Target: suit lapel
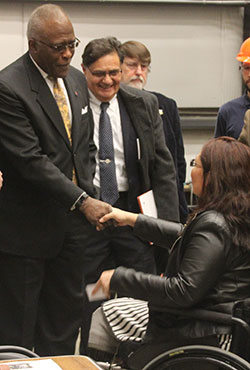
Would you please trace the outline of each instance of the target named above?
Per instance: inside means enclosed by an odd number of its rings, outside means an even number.
[[[129,120],[129,124],[127,124],[127,121],[124,115],[128,115],[128,113],[122,98],[121,99],[121,94],[118,93],[117,98],[118,98],[120,113],[121,120],[121,124],[123,139],[124,152],[125,156],[125,160],[126,160],[128,156],[127,155],[128,151],[130,148],[130,140],[132,127],[131,126],[132,123],[130,119]],[[125,109],[125,113],[124,111]]]
[[[72,117],[72,130],[71,128],[72,145],[73,149],[76,148],[78,139],[79,137],[79,130],[81,118],[81,110],[83,102],[82,101],[79,95],[80,94],[77,88],[73,79],[69,74],[64,80],[68,95],[71,107]]]
[[[71,147],[65,128],[64,123],[56,102],[46,82],[32,61],[27,52],[25,61],[27,74],[29,78],[31,89],[33,91],[37,94],[37,100],[41,106],[43,110],[48,117],[59,133],[64,139],[67,145]]]
[[[146,138],[151,135],[151,126],[148,115],[146,111],[146,107],[143,98],[135,95],[127,91],[121,87],[118,94],[122,97],[124,104],[131,119],[134,128],[136,132],[137,136],[140,140],[142,146],[145,142]],[[128,137],[130,133],[125,131],[129,128],[123,127],[124,137],[124,146],[125,152],[130,149],[127,146],[129,142]]]

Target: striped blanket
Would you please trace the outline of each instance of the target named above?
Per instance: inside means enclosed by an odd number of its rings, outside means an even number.
[[[143,339],[147,327],[149,314],[148,313],[148,305],[146,301],[138,300],[132,298],[124,297],[125,298],[113,299],[106,301],[103,305],[103,311],[110,326],[116,338],[121,341],[125,341],[129,340],[139,342]],[[232,335],[228,334],[224,335],[219,335],[219,347],[225,350],[229,350],[231,343],[232,339]]]
[[[125,341],[130,340],[138,342],[141,341],[145,334],[148,321],[148,305],[146,301],[138,300],[131,298],[123,297],[125,298],[113,299],[106,301],[103,305],[103,311],[112,330],[115,336],[121,341]]]

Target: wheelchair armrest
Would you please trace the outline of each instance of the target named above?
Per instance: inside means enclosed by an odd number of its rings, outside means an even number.
[[[230,314],[202,309],[182,309],[184,310],[179,309],[167,308],[159,306],[150,305],[150,309],[159,312],[164,312],[179,316],[188,318],[208,321],[233,327],[235,325],[239,326],[244,329],[250,339],[250,327],[247,321],[246,321],[241,317],[235,317]],[[239,304],[237,301],[235,305]]]
[[[160,306],[158,306],[150,305],[150,309],[151,309],[158,312],[166,312],[175,315],[189,318],[202,320],[215,322],[227,325],[232,325],[233,321],[232,322],[232,317],[230,314],[202,309],[179,309],[167,308]]]

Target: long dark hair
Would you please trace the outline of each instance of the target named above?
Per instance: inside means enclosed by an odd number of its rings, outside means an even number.
[[[228,224],[234,244],[250,249],[250,148],[234,139],[229,137],[224,136],[212,139],[203,146],[200,156],[203,169],[203,175],[204,179],[203,188],[197,204],[196,212],[208,210],[214,210],[220,212],[225,218]]]

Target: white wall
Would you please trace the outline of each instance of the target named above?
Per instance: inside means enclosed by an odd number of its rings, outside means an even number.
[[[94,3],[76,2],[68,3],[61,2],[74,24],[76,36],[80,38],[81,43],[75,54],[72,64],[80,69],[81,55],[84,47],[91,39],[111,35],[115,36],[122,41],[134,39],[145,43],[152,53],[152,69],[147,86],[149,90],[161,92],[175,99],[179,107],[218,107],[226,101],[241,95],[241,81],[238,69],[238,63],[235,58],[242,40],[243,28],[243,10],[239,7],[230,7],[195,5],[143,4],[92,2]],[[40,2],[30,2],[0,1],[0,40],[1,50],[0,69],[7,65],[27,50],[26,31],[27,21],[32,11]],[[214,134],[209,131],[183,131],[187,161],[195,156],[204,142]],[[187,178],[189,180],[189,168]]]
[[[201,130],[193,131],[185,130],[187,131],[183,131],[183,137],[185,149],[185,156],[187,164],[187,167],[186,182],[189,182],[191,179],[190,172],[191,174],[190,161],[195,158],[197,154],[199,154],[203,144],[213,137],[213,131],[211,130]]]
[[[239,74],[237,70],[238,63],[235,58],[242,40],[243,16],[242,8],[234,7],[182,5],[155,4],[108,3],[60,2],[69,14],[75,27],[75,33],[82,41],[73,60],[73,65],[80,69],[81,57],[84,46],[93,38],[113,35],[122,41],[133,39],[141,41],[147,45],[152,54],[152,70],[148,85],[148,89],[159,91],[176,99],[179,107],[218,107],[224,102],[240,94],[241,86]],[[27,50],[26,33],[27,20],[31,12],[40,3],[36,2],[10,2],[0,2],[0,44],[2,50],[0,64],[1,69]]]

